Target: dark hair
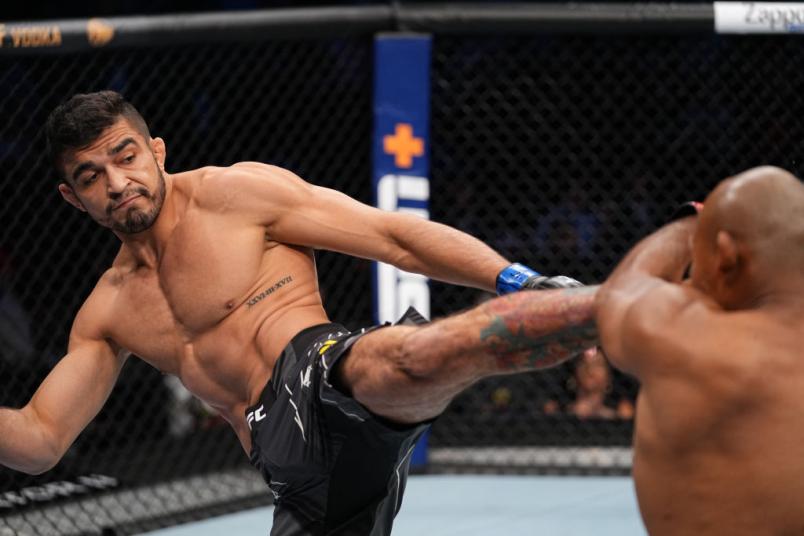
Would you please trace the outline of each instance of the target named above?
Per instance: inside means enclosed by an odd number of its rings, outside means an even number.
[[[58,173],[61,180],[66,180],[62,169],[63,158],[67,152],[87,147],[100,136],[102,132],[123,117],[148,140],[151,136],[147,124],[136,108],[115,91],[101,91],[93,93],[75,95],[52,111],[46,122],[46,136],[49,156]]]

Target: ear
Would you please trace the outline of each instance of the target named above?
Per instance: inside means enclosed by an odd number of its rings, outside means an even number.
[[[725,231],[719,231],[716,238],[717,258],[717,263],[718,271],[723,275],[728,277],[734,274],[738,267],[739,261],[738,245],[732,235]]]
[[[156,158],[158,164],[161,170],[165,173],[166,151],[166,145],[163,139],[159,137],[155,138],[151,138],[150,143],[153,152]]]
[[[70,204],[79,210],[83,212],[87,212],[87,211],[80,200],[76,195],[72,187],[66,183],[62,181],[58,186],[59,191],[64,199]]]

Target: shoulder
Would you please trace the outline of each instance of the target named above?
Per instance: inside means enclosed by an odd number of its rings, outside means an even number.
[[[88,341],[101,341],[106,339],[109,332],[109,328],[114,319],[117,297],[124,280],[125,260],[120,261],[120,254],[113,265],[100,277],[95,286],[80,308],[74,320],[70,335],[70,345]]]
[[[756,331],[763,322],[760,314],[756,311],[725,311],[706,295],[686,285],[663,285],[650,292],[629,310],[624,321],[628,330],[624,341],[626,353],[639,361],[640,380],[649,375],[673,376],[677,375],[716,378],[729,378],[732,383],[753,367],[754,356],[758,355]]]
[[[618,332],[617,351],[611,356],[614,363],[618,366],[642,379],[649,373],[663,371],[667,366],[676,369],[686,360],[694,359],[697,353],[707,351],[708,341],[714,332],[712,324],[720,322],[722,311],[715,303],[702,293],[687,285],[663,282],[651,286],[640,294],[639,298],[630,302],[618,319],[616,326],[608,326]]]
[[[240,162],[227,167],[209,166],[175,176],[174,185],[181,189],[192,204],[202,209],[214,212],[248,212],[253,209],[265,210],[271,202],[286,204],[307,195],[312,187],[291,171],[277,166],[256,162]]]

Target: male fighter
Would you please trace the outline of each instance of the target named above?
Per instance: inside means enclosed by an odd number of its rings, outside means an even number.
[[[160,370],[178,376],[188,389],[218,410],[232,427],[273,491],[276,505],[272,534],[388,534],[399,507],[410,453],[417,437],[462,389],[486,376],[543,368],[564,360],[597,343],[592,311],[595,288],[569,288],[510,294],[458,315],[424,326],[377,327],[353,333],[327,319],[319,296],[312,248],[328,249],[384,262],[437,279],[503,293],[524,288],[577,287],[578,282],[562,276],[549,278],[507,261],[476,239],[448,227],[402,214],[381,212],[328,189],[312,186],[286,170],[258,163],[241,163],[227,168],[209,167],[172,175],[165,171],[166,147],[163,139],[151,137],[142,116],[116,92],[75,96],[52,113],[46,126],[51,153],[63,181],[58,188],[66,200],[115,233],[122,242],[119,254],[79,311],[72,328],[67,355],[53,369],[24,409],[0,409],[0,464],[36,474],[52,467],[105,402],[127,356],[134,354]]]
[[[667,225],[641,242],[628,254],[599,292],[597,318],[604,350],[613,364],[641,380],[635,427],[633,475],[643,519],[651,535],[753,535],[804,535],[804,458],[801,454],[804,436],[804,184],[781,168],[759,167],[723,181],[706,199],[701,214]],[[691,282],[680,280],[691,259]]]

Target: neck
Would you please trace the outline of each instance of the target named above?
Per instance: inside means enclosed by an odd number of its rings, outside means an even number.
[[[165,192],[163,203],[160,211],[151,227],[139,233],[129,234],[114,232],[126,248],[136,260],[139,265],[151,267],[158,266],[166,243],[178,220],[173,191],[173,177],[164,172]]]

